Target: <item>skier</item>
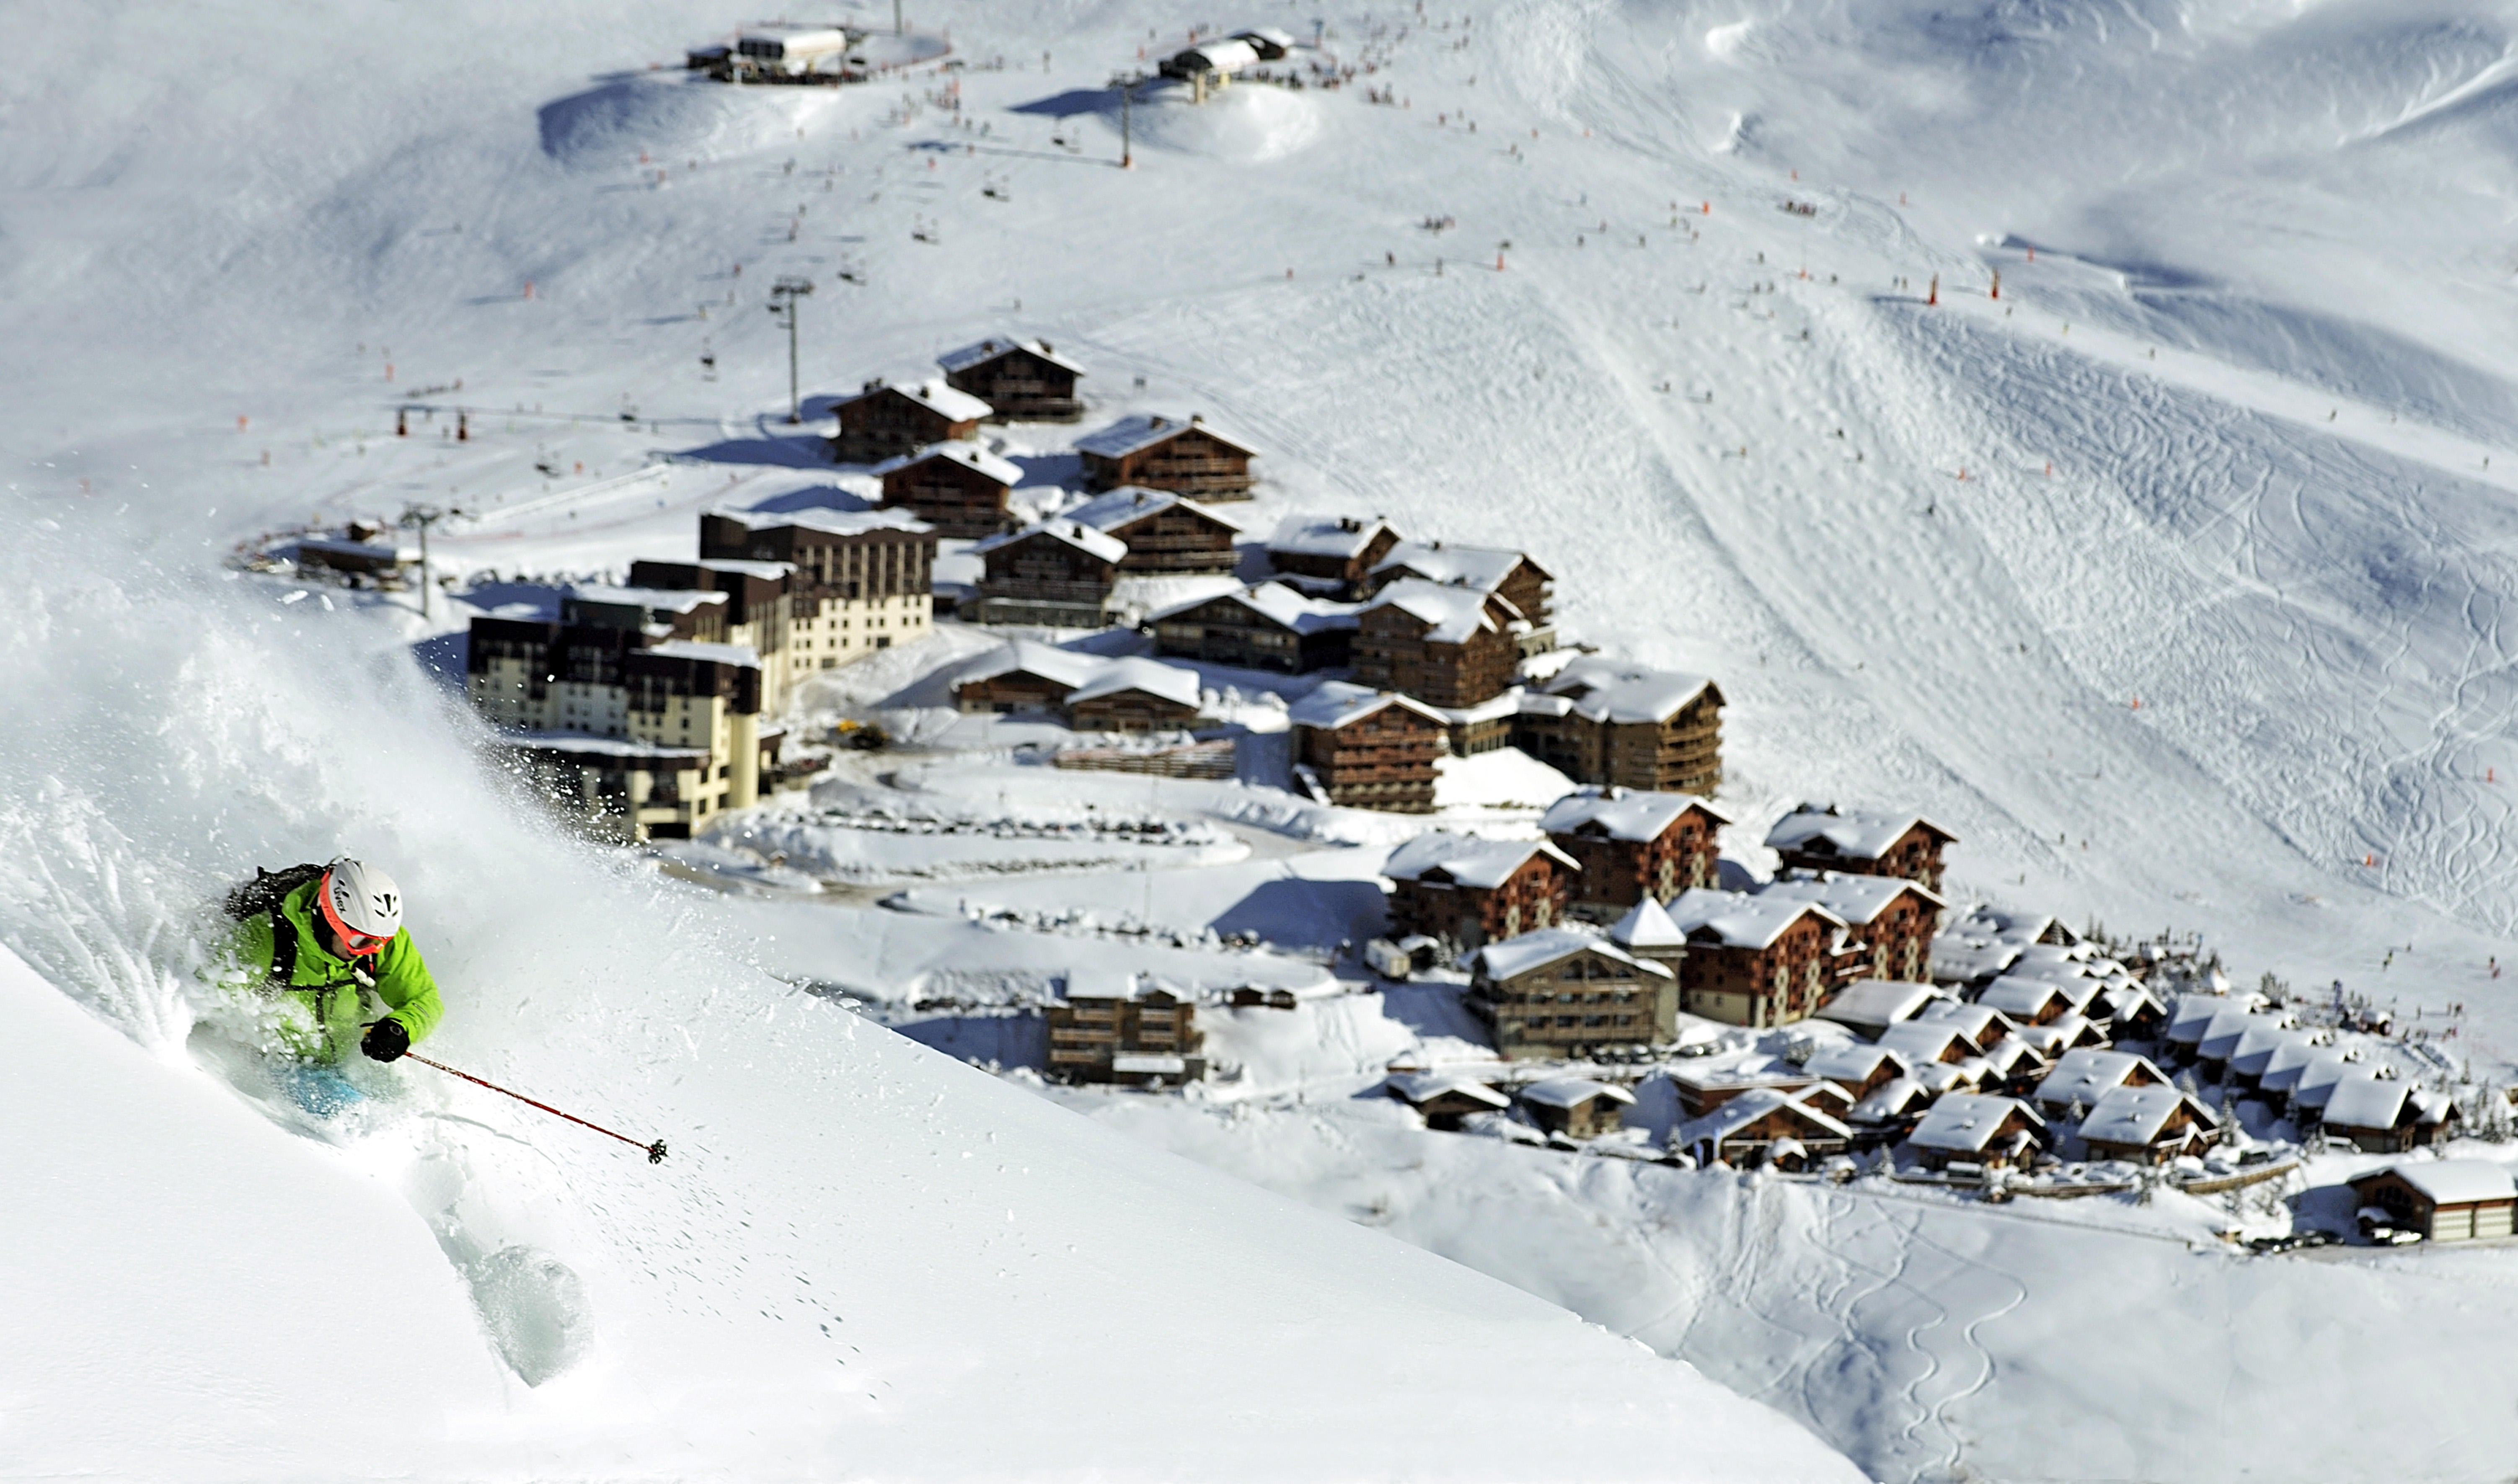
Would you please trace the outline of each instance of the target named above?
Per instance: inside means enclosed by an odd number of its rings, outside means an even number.
[[[435,983],[402,921],[402,890],[386,872],[344,856],[326,866],[306,865],[257,875],[231,893],[226,908],[239,922],[226,952],[244,988],[281,1002],[277,1038],[300,1066],[293,1089],[313,1112],[329,1112],[359,1096],[335,1068],[352,1045],[378,1063],[395,1061],[436,1027],[444,1010]],[[369,1020],[369,994],[380,1002],[384,1013]]]

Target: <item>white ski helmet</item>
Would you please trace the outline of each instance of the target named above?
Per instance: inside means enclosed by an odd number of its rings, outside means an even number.
[[[334,861],[327,869],[317,895],[323,917],[350,954],[362,956],[378,953],[398,934],[402,924],[402,892],[392,877],[380,869],[345,856]]]

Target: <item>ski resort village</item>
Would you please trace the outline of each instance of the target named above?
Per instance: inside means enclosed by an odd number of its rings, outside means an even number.
[[[2506,7],[2160,0],[2012,7],[1407,0],[1349,11],[951,0],[770,20],[660,5],[217,17],[133,0],[112,22],[159,45],[13,84],[0,277],[12,379],[10,754],[0,792],[0,1096],[22,1164],[0,1208],[0,1478],[562,1478],[2495,1481],[2518,1460],[2506,1343],[2518,1321],[2518,799],[2517,324]],[[76,57],[87,20],[34,17],[31,55]],[[199,62],[252,55],[258,76],[204,84]]]

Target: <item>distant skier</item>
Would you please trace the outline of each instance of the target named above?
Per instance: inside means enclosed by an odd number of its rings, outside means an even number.
[[[226,907],[239,924],[226,948],[234,984],[281,1003],[276,1031],[282,1047],[315,1077],[296,1080],[311,1085],[292,1089],[315,1112],[328,1112],[358,1096],[333,1069],[353,1045],[375,1062],[393,1062],[430,1034],[443,1016],[442,1001],[432,977],[402,922],[403,896],[397,883],[382,870],[345,856],[326,866],[304,865],[265,873],[230,892]],[[371,995],[384,1012],[370,1019],[368,997]]]

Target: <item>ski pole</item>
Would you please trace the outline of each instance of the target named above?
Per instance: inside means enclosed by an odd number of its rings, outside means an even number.
[[[523,1102],[538,1109],[629,1144],[645,1152],[650,1164],[661,1164],[667,1156],[666,1143],[661,1139],[650,1144],[641,1144],[638,1140],[567,1113],[473,1075],[412,1052],[406,1052],[405,1057]]]

